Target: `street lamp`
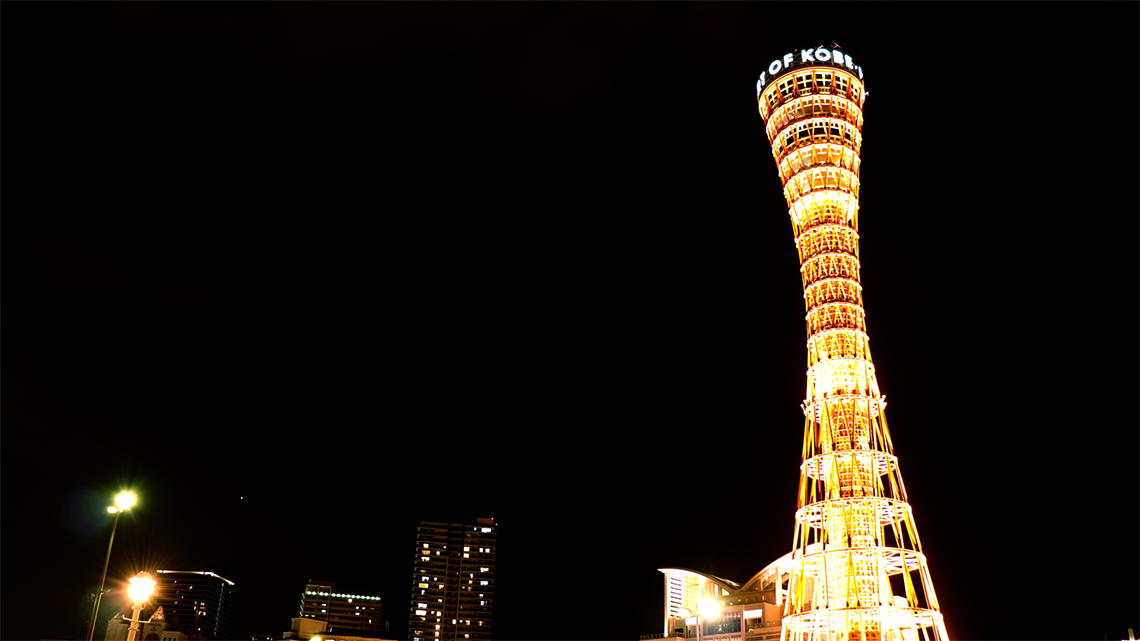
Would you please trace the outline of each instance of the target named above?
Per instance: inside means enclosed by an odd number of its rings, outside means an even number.
[[[93,637],[107,572],[115,533],[117,529],[117,524],[121,513],[131,507],[137,501],[134,493],[125,490],[115,497],[115,505],[107,508],[107,512],[115,514],[115,518],[109,543],[100,585],[95,601],[94,612],[91,618],[91,625],[88,632],[87,641],[91,641]]]
[[[130,579],[131,584],[128,588],[128,594],[134,602],[132,609],[132,617],[126,641],[134,641],[140,628],[140,617],[143,606],[148,599],[156,583],[151,574],[142,570],[138,575]]]

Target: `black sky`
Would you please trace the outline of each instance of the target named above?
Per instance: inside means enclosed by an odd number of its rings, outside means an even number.
[[[900,463],[951,636],[963,639],[1113,639],[1140,628],[1137,367],[1138,4],[1134,3],[707,3],[7,4],[4,11],[3,638],[78,638],[86,595],[97,585],[110,528],[104,505],[120,487],[134,486],[143,502],[120,523],[108,581],[159,568],[212,570],[238,583],[234,637],[287,630],[306,579],[331,579],[347,590],[383,596],[395,639],[403,633],[415,521],[493,516],[500,524],[495,624],[499,639],[632,639],[661,627],[661,567],[684,566],[741,581],[790,549],[802,427],[805,358],[802,296],[790,223],[752,89],[769,61],[794,49],[838,42],[867,74],[860,223],[863,288],[874,358]]]

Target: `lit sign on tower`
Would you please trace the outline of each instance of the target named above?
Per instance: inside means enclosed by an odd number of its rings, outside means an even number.
[[[859,274],[858,205],[862,112],[865,95],[862,69],[837,47],[797,50],[773,61],[757,81],[758,102],[788,205],[800,261],[806,311],[808,363],[804,442],[788,595],[784,605],[781,639],[800,641],[943,641],[947,634],[891,442],[868,345]]]

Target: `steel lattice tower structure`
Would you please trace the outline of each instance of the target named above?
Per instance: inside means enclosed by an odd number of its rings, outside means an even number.
[[[946,640],[947,635],[889,434],[868,343],[859,274],[858,201],[862,115],[865,96],[862,69],[839,49],[802,49],[772,62],[757,84],[759,106],[787,201],[800,260],[806,312],[808,366],[803,451],[793,545],[793,563],[780,638],[798,641],[843,641]]]

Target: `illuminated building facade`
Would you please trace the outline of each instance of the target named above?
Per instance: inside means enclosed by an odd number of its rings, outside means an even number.
[[[489,639],[491,634],[496,542],[496,526],[492,519],[478,519],[475,525],[420,522],[417,532],[411,594],[408,637],[417,641],[461,641],[467,639]]]
[[[334,582],[310,580],[306,586],[301,601],[299,615],[304,618],[324,622],[327,630],[333,631],[350,629],[361,630],[382,630],[382,597],[336,591]]]
[[[152,605],[162,607],[169,629],[182,631],[189,639],[228,639],[233,607],[233,593],[234,583],[212,572],[195,571],[158,570],[155,576],[157,583],[150,599]]]
[[[861,131],[865,96],[862,68],[839,49],[819,48],[796,51],[772,62],[757,82],[758,103],[788,205],[800,261],[806,312],[808,365],[804,439],[795,528],[783,622],[783,638],[791,640],[869,641],[947,639],[945,628],[889,434],[868,343],[859,272],[858,209]]]
[[[789,571],[790,554],[760,571],[744,584],[683,568],[664,568],[659,570],[665,575],[665,628],[662,637],[674,639],[699,639],[703,641],[776,641],[780,639],[782,611],[782,591],[778,589],[781,576],[787,578]]]

